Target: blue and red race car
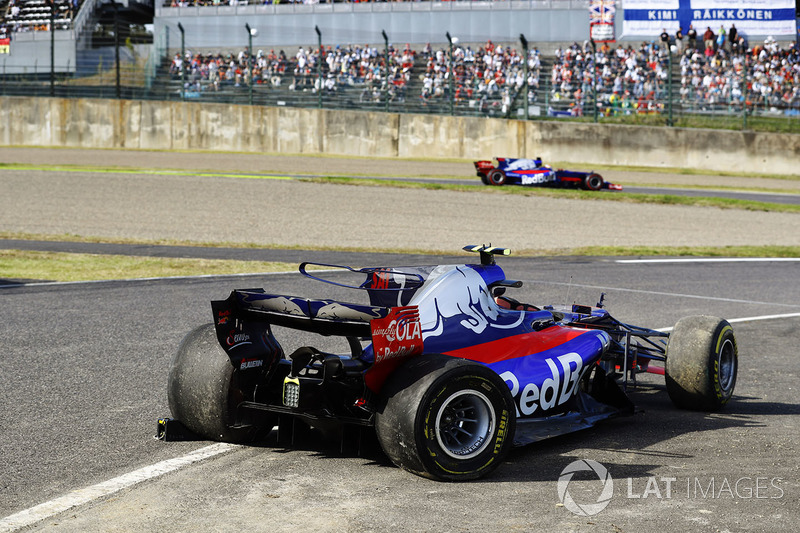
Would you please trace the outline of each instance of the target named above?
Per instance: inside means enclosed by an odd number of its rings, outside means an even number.
[[[541,187],[564,188],[577,188],[594,191],[603,189],[614,190],[622,190],[622,185],[606,182],[599,173],[592,172],[584,172],[559,169],[555,170],[548,166],[543,164],[541,158],[531,159],[515,158],[495,158],[495,162],[484,160],[474,162],[477,174],[485,185],[504,185],[508,184]]]
[[[174,419],[159,419],[159,433],[166,441],[171,428],[185,428],[204,438],[235,442],[249,441],[278,426],[277,441],[290,444],[298,433],[313,431],[344,439],[346,433],[371,431],[393,463],[419,475],[442,480],[476,479],[494,470],[512,447],[587,428],[604,419],[633,413],[633,405],[625,392],[625,383],[641,371],[665,375],[668,395],[679,408],[716,411],[731,399],[737,375],[737,344],[729,322],[708,315],[682,318],[669,334],[619,322],[604,309],[602,296],[596,306],[542,307],[520,303],[504,293],[523,284],[506,278],[494,255],[508,255],[507,249],[471,245],[464,249],[480,254],[480,264],[363,268],[319,264],[327,271],[308,271],[309,263],[300,264],[300,272],[312,279],[365,292],[369,303],[349,303],[268,293],[260,289],[234,290],[227,299],[211,302],[213,322],[189,332],[181,344],[169,370],[168,399]],[[319,342],[346,338],[347,353],[334,353],[305,344],[286,352],[272,329],[277,327],[319,334]],[[283,331],[288,338],[305,338]]]

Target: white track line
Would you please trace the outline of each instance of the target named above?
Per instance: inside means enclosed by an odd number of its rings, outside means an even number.
[[[682,258],[660,259],[635,259],[615,260],[616,263],[625,264],[667,263],[711,263],[734,262],[799,262],[800,258],[737,258]]]
[[[779,319],[792,318],[796,318],[800,317],[800,313],[791,313],[787,314],[783,314],[765,315],[730,319],[726,319],[730,324],[737,323],[742,323],[765,320]],[[673,327],[669,327],[667,328],[662,328],[655,330],[662,332],[668,332],[672,331]]]
[[[218,443],[197,450],[181,457],[167,460],[151,465],[95,485],[74,491],[63,496],[16,513],[0,520],[0,533],[11,532],[21,528],[29,526],[75,507],[112,494],[147,480],[155,478],[193,463],[228,452],[238,447],[232,444]]]
[[[688,294],[625,288],[593,285],[581,284],[566,282],[556,282],[540,280],[520,280],[525,283],[530,284],[537,284],[561,286],[600,290],[607,292],[625,292],[674,297],[697,299],[735,303],[776,306],[781,307],[800,308],[800,304],[789,304],[738,299],[725,298],[708,296]]]

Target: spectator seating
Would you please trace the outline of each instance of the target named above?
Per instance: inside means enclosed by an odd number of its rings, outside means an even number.
[[[9,32],[41,31],[49,31],[51,16],[51,8],[54,7],[54,22],[56,29],[65,30],[71,28],[73,16],[77,13],[78,5],[71,0],[31,0],[11,0],[0,8],[2,16],[0,23],[4,25]]]
[[[389,48],[388,65],[384,62],[385,50],[367,45],[327,47],[321,60],[317,49],[300,48],[293,56],[281,50],[257,51],[251,61],[247,51],[227,54],[176,54],[168,67],[172,94],[180,94],[183,73],[184,97],[212,100],[238,94],[240,98],[249,88],[252,75],[257,103],[298,102],[322,97],[353,108],[382,109],[389,104],[402,104],[404,111],[446,113],[450,103],[452,75],[453,102],[461,115],[506,116],[514,109],[521,109],[525,98],[538,109],[536,114],[555,116],[581,116],[590,113],[596,89],[599,115],[664,113],[669,75],[669,59],[665,48],[652,42],[639,45],[601,45],[594,51],[588,42],[557,49],[547,58],[534,47],[524,59],[521,51],[509,45],[495,45],[491,41],[479,46],[454,46],[452,68],[449,49],[426,46],[417,52],[408,45]],[[726,112],[741,106],[746,91],[748,105],[797,111],[800,107],[800,55],[795,49],[781,49],[772,39],[741,54],[722,49],[707,55],[691,48],[672,56],[673,106],[693,112]],[[528,94],[524,94],[526,59],[528,64]]]

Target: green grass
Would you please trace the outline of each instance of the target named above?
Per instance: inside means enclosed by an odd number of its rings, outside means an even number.
[[[186,276],[294,271],[298,267],[294,264],[275,262],[218,260],[184,258],[170,258],[50,252],[10,250],[0,250],[0,279],[28,279],[58,281],[81,281]]]

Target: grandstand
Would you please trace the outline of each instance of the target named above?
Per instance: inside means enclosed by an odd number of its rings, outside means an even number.
[[[587,2],[575,0],[525,0],[458,2],[425,1],[421,2],[254,3],[243,0],[213,1],[158,1],[152,8],[154,45],[119,45],[129,34],[131,3],[116,34],[120,6],[87,0],[76,9],[59,9],[55,35],[65,35],[74,42],[75,57],[54,71],[63,73],[48,94],[67,96],[94,96],[330,108],[497,117],[605,117],[621,115],[741,114],[746,108],[750,113],[797,116],[800,105],[800,60],[791,42],[743,34],[740,41],[706,51],[701,40],[697,50],[682,47],[669,54],[663,42],[620,38],[610,43],[589,43]],[[3,62],[2,94],[46,94],[47,69],[34,68],[34,78],[8,78],[7,61]],[[18,21],[11,31],[17,42],[32,34],[39,64],[50,65],[42,48],[51,32],[43,31],[29,8],[25,13],[31,30]],[[17,21],[23,20],[19,1],[34,7],[44,0],[9,0]],[[518,28],[527,26],[531,42],[526,55]],[[550,22],[529,27],[531,20]],[[450,27],[459,38],[450,41]],[[562,40],[571,33],[579,38]],[[127,62],[121,74],[119,62]]]

